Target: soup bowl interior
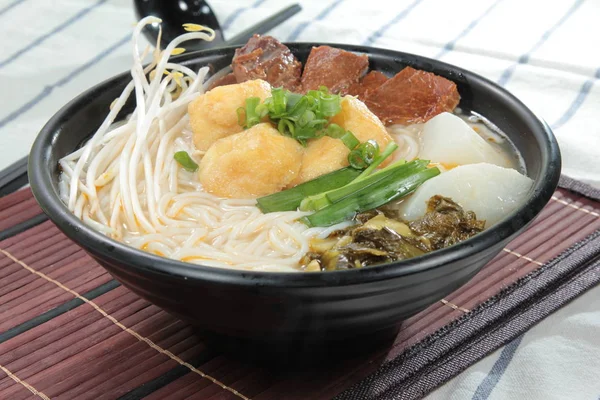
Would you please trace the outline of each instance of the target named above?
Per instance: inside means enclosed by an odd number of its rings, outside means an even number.
[[[83,93],[60,110],[41,131],[30,153],[29,168],[31,186],[35,197],[46,214],[67,236],[77,243],[126,287],[167,311],[208,331],[227,336],[275,341],[301,340],[318,342],[393,330],[403,320],[419,312],[463,285],[500,251],[506,243],[528,225],[550,199],[558,182],[560,171],[560,155],[556,141],[547,125],[508,92],[480,76],[441,62],[413,55],[381,49],[343,45],[331,45],[343,49],[369,54],[371,69],[393,75],[407,65],[443,76],[455,82],[461,96],[460,107],[467,112],[474,111],[486,117],[507,134],[523,157],[528,175],[535,181],[525,204],[498,224],[462,243],[412,259],[384,265],[351,270],[320,273],[274,273],[230,270],[189,264],[149,254],[113,240],[89,227],[68,211],[58,195],[59,159],[77,149],[100,126],[113,100],[118,97],[131,77],[126,73],[112,78]],[[210,65],[214,72],[230,65],[234,47],[188,54],[177,58],[178,62],[194,68]],[[304,62],[313,44],[292,43],[287,46]],[[121,118],[133,110],[134,104],[131,100],[122,112]]]

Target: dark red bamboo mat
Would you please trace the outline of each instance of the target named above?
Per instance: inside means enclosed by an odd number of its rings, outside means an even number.
[[[242,361],[214,350],[193,333],[192,328],[118,285],[103,269],[66,237],[49,221],[41,222],[41,213],[27,188],[0,199],[0,231],[17,233],[0,241],[0,399],[52,398],[67,399],[240,399],[327,399],[340,394],[374,372],[389,360],[416,355],[421,347],[453,329],[460,329],[461,323],[490,302],[520,282],[533,281],[544,268],[551,269],[559,256],[565,257],[578,246],[583,246],[600,228],[600,203],[561,188],[533,224],[466,285],[426,310],[406,321],[393,344],[385,348],[347,360],[325,370],[313,367],[301,372],[288,373]],[[465,365],[431,382],[441,383],[469,365]],[[38,224],[30,228],[26,223],[33,220]],[[367,398],[348,396],[352,389],[341,396],[349,398]],[[432,383],[421,395],[436,386]],[[378,382],[370,376],[367,382]],[[471,363],[483,355],[471,358]]]

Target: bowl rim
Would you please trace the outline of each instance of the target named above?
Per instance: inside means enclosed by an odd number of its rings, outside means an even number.
[[[73,215],[62,202],[52,181],[52,171],[47,166],[58,129],[83,102],[95,93],[127,79],[128,71],[114,76],[96,85],[80,94],[60,109],[44,126],[36,138],[29,155],[28,166],[31,188],[34,196],[43,210],[62,232],[90,253],[117,265],[124,265],[129,269],[145,273],[152,273],[183,280],[198,280],[238,286],[314,287],[325,286],[345,286],[390,279],[445,267],[447,263],[459,262],[508,240],[531,222],[550,200],[558,184],[561,166],[561,158],[558,144],[549,126],[510,92],[480,75],[444,62],[413,54],[365,46],[332,43],[294,42],[285,44],[291,47],[325,45],[372,55],[392,56],[401,63],[410,65],[410,59],[463,75],[470,81],[477,81],[489,92],[520,111],[526,118],[528,124],[543,134],[543,140],[536,139],[541,149],[542,164],[539,178],[535,180],[525,204],[498,223],[464,242],[411,259],[357,269],[321,272],[284,272],[252,271],[214,267],[188,263],[148,253],[112,239],[97,231]],[[175,61],[185,64],[225,53],[233,52],[238,46],[229,46],[216,49],[203,50],[179,56]]]

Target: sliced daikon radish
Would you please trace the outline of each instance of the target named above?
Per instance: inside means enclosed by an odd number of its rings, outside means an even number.
[[[445,111],[425,123],[421,137],[422,145],[419,158],[430,160],[435,163],[439,163],[449,169],[459,165],[474,164],[483,162],[498,165],[504,167],[511,167],[510,160],[503,154],[475,132],[467,123],[457,116]]]
[[[486,228],[496,223],[512,212],[524,203],[533,183],[532,179],[521,174],[514,170],[486,163],[480,163],[460,166],[427,181],[422,185],[408,198],[401,203],[399,207],[402,217],[409,222],[425,215],[428,200],[435,195],[440,195],[450,198],[462,206],[465,211],[474,211],[478,219],[486,220]]]

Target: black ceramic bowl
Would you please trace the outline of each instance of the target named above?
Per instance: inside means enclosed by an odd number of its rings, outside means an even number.
[[[60,110],[43,128],[33,146],[29,160],[30,183],[35,197],[47,215],[66,235],[81,246],[119,281],[137,294],[173,314],[216,334],[266,340],[318,340],[354,336],[390,330],[403,320],[417,313],[465,284],[537,215],[552,196],[559,178],[561,161],[557,143],[548,126],[511,94],[486,79],[448,64],[418,56],[381,49],[342,45],[331,45],[352,51],[366,53],[370,58],[370,68],[393,74],[408,65],[438,74],[456,82],[462,99],[460,105],[463,110],[473,110],[487,117],[509,136],[524,157],[528,175],[535,181],[525,205],[495,226],[460,244],[413,259],[390,264],[353,270],[319,273],[284,273],[246,272],[193,265],[149,254],[110,239],[86,225],[72,215],[61,201],[58,194],[58,160],[78,147],[102,122],[110,104],[130,79],[128,74],[119,75],[88,90]],[[194,53],[178,58],[180,62],[196,68],[210,63],[217,70],[229,65],[235,48],[227,48]],[[294,53],[304,62],[313,44],[288,44]]]

